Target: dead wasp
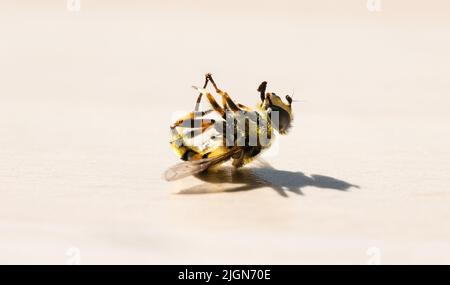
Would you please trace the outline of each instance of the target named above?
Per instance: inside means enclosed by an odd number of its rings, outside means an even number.
[[[192,87],[200,92],[196,102],[195,109],[175,122],[170,128],[171,134],[170,144],[177,155],[184,161],[170,168],[165,172],[164,176],[167,181],[171,181],[202,172],[213,166],[223,163],[231,159],[234,167],[239,168],[250,162],[265,149],[269,148],[273,139],[273,129],[282,134],[286,134],[291,125],[293,119],[292,108],[292,96],[286,95],[287,104],[281,98],[274,93],[270,92],[266,93],[267,81],[262,82],[257,89],[260,95],[260,102],[255,110],[233,101],[228,93],[218,88],[210,73],[205,75],[204,88]],[[209,82],[213,85],[215,92],[222,98],[222,105],[220,105],[206,88]],[[206,97],[210,108],[204,111],[199,110],[202,97]],[[198,136],[204,137],[201,144],[193,142]],[[206,118],[211,114],[216,114],[219,119]]]

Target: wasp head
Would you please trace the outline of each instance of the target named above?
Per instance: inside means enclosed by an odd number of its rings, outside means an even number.
[[[272,92],[264,93],[265,89],[265,82],[263,82],[258,90],[261,92],[261,98],[262,102],[260,106],[265,111],[269,114],[268,115],[272,122],[272,126],[281,134],[286,134],[290,127],[293,119],[292,108],[291,109],[292,101],[292,97],[286,94],[286,103],[278,96]]]

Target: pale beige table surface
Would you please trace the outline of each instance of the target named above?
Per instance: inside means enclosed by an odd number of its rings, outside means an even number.
[[[68,11],[65,1],[22,1],[0,5],[0,263],[145,263],[149,264],[168,263],[356,263],[450,263],[450,113],[450,10],[445,1],[424,1],[420,4],[409,1],[383,1],[380,12],[367,11],[366,1],[304,1],[255,2],[244,4],[234,1],[223,4],[199,1],[192,5],[182,2],[172,5],[139,1],[81,1],[80,11]],[[169,147],[168,127],[175,111],[190,111],[197,95],[189,86],[202,84],[204,72],[213,72],[218,83],[240,102],[252,106],[258,102],[257,86],[263,80],[269,81],[269,90],[285,95],[295,90],[295,125],[288,136],[280,138],[278,151],[264,158],[276,169],[262,169],[255,165],[242,170],[240,178],[232,181],[227,168],[218,174],[224,183],[212,183],[193,178],[167,183],[160,178],[164,170],[178,161]],[[266,185],[255,185],[264,178]]]

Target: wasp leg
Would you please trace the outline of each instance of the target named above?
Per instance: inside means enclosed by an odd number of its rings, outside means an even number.
[[[217,85],[214,80],[213,81],[212,75],[211,73],[207,73],[205,76],[205,80],[212,83],[217,93],[220,93],[218,92],[219,88],[217,86]],[[222,99],[222,104],[224,109],[227,109],[227,106],[225,98],[222,96],[221,95]]]
[[[232,164],[235,168],[239,168],[243,166],[244,164],[244,151],[241,151],[232,156],[233,160]]]
[[[229,109],[234,112],[241,111],[241,110],[234,102],[230,97],[227,92],[225,92],[218,88],[214,80],[213,79],[211,74],[207,74],[207,78],[208,77],[210,82],[212,83],[214,87],[216,92],[222,97],[222,101],[224,106],[224,108]]]
[[[211,74],[209,73],[210,74],[206,74],[206,78],[213,84],[214,88],[215,89],[217,93],[221,95],[222,103],[222,105],[225,111],[226,110],[230,108],[228,107],[226,97],[222,95],[223,92],[218,88],[214,80],[213,79]]]
[[[193,128],[197,128],[202,127],[204,123],[206,123],[212,119],[196,119],[197,117],[201,117],[206,115],[212,112],[212,110],[208,110],[206,111],[196,111],[188,113],[187,115],[183,117],[178,120],[172,125],[171,126],[172,129],[178,127],[184,127],[184,128],[188,127]]]
[[[203,95],[204,94],[200,92],[197,98],[197,99],[194,111],[198,111],[200,106],[201,100]],[[212,76],[210,75],[212,74],[209,73],[205,74],[205,81],[203,87],[204,90],[207,86],[209,81],[209,78]]]
[[[249,112],[253,111],[252,109],[242,104],[238,103],[237,106],[242,110]]]
[[[193,86],[193,88],[199,91],[205,96],[206,96],[212,108],[224,118],[225,116],[225,112],[223,108],[219,105],[210,92],[209,93],[206,89],[202,89],[195,86]]]
[[[228,110],[229,109],[234,112],[241,111],[242,111],[234,102],[227,93],[219,89],[220,90],[216,90],[218,94],[219,94],[222,96],[222,100],[225,107],[226,106]]]
[[[187,132],[185,132],[185,136],[189,138],[193,138],[203,134],[213,126],[215,122],[211,122],[213,123],[208,123],[203,125],[201,128],[193,129]]]
[[[215,122],[215,120],[204,120],[202,123],[200,128],[191,128],[193,129],[189,131],[184,133],[185,137],[189,138],[191,139],[200,135],[202,135],[213,126],[214,126]]]

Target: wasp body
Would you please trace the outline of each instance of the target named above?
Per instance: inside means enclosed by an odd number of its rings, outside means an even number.
[[[239,168],[250,162],[265,149],[269,148],[273,139],[273,129],[282,134],[286,134],[291,125],[293,118],[291,106],[292,98],[288,95],[286,96],[287,104],[274,93],[266,92],[267,83],[265,81],[260,84],[257,90],[259,92],[261,101],[254,110],[244,105],[234,102],[228,93],[218,88],[210,73],[206,74],[203,88],[194,87],[199,92],[194,111],[176,121],[171,127],[171,145],[177,155],[185,161],[168,169],[165,174],[166,181],[176,180],[194,174],[199,173],[211,167],[218,165],[231,159],[234,167]],[[212,84],[216,93],[221,97],[221,106],[216,100],[212,94],[206,89],[208,82]],[[201,101],[204,96],[207,100],[211,108],[204,111],[199,110]],[[199,137],[206,138],[201,145],[192,141]],[[217,118],[208,118],[210,114],[215,114]]]

